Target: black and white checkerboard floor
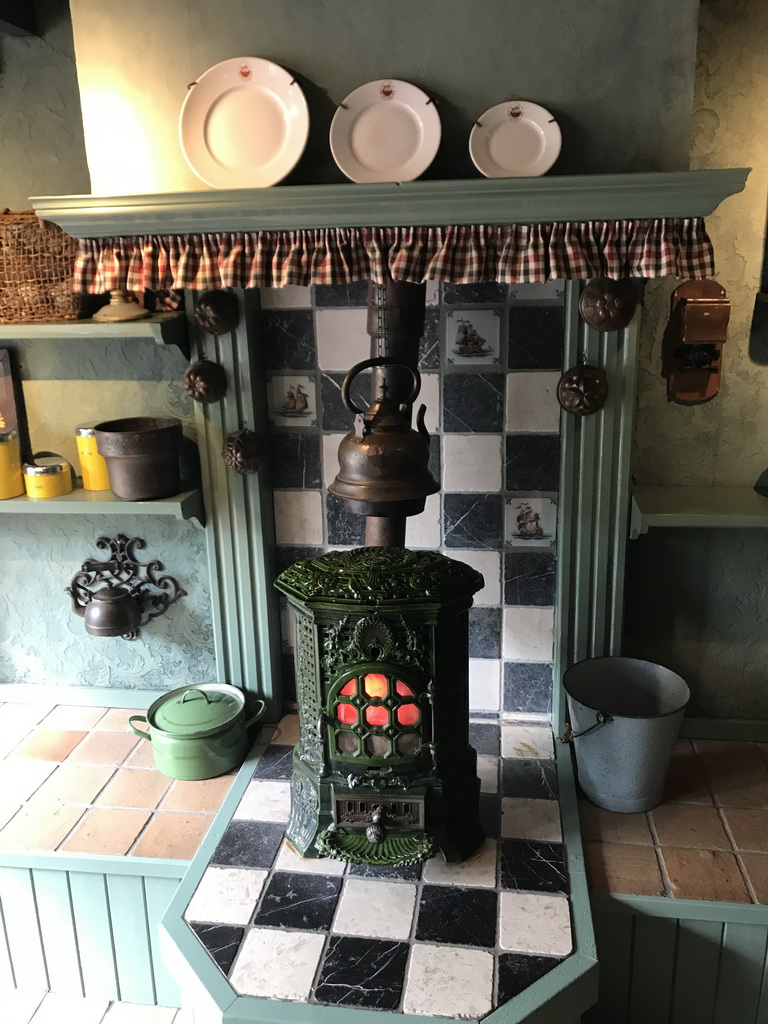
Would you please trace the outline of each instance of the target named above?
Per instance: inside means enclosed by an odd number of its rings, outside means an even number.
[[[295,738],[293,720],[287,718],[265,753],[185,912],[185,919],[238,995],[468,1019],[481,1018],[526,988],[568,956],[572,948],[570,913],[551,730],[546,726],[477,724],[473,736],[479,755],[486,843],[469,861],[449,866],[440,857],[402,869],[352,866],[330,859],[300,859],[283,841],[289,810],[290,753]]]

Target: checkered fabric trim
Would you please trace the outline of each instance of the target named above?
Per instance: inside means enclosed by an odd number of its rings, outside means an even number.
[[[706,278],[714,275],[713,250],[702,218],[519,225],[332,229],[297,231],[127,237],[82,240],[75,270],[74,290],[95,293],[121,288],[133,291],[189,288],[199,290],[227,287],[245,288],[340,284],[369,279],[383,284],[389,274],[396,280],[418,283],[429,279],[463,284],[489,280],[507,284],[548,281],[557,278],[586,279],[600,276]]]

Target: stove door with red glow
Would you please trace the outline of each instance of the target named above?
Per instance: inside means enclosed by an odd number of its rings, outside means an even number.
[[[429,707],[423,684],[418,687],[402,669],[382,665],[377,672],[368,671],[369,666],[357,672],[348,671],[333,685],[329,705],[331,724],[329,735],[331,746],[330,755],[333,760],[354,761],[361,765],[400,763],[414,759],[428,740],[429,722],[424,710]]]

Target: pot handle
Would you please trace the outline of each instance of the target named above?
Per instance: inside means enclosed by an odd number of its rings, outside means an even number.
[[[266,711],[266,705],[264,701],[260,700],[256,702],[260,706],[257,712],[245,721],[245,727],[247,728],[259,721],[264,715]]]
[[[133,723],[136,720],[147,723],[147,718],[143,715],[134,715],[129,717],[128,724],[132,732],[141,737],[151,741],[151,737],[149,733],[136,727]]]
[[[197,689],[189,689],[183,696],[180,703],[184,703],[187,699],[191,697],[193,698],[197,696],[202,695],[208,705],[212,702],[205,690]]]
[[[364,416],[364,412],[355,406],[350,396],[351,385],[354,378],[363,370],[370,367],[391,366],[402,366],[410,372],[413,380],[413,387],[409,395],[401,402],[401,406],[409,406],[414,402],[419,393],[421,384],[421,378],[418,370],[412,367],[395,357],[389,356],[379,356],[359,362],[352,367],[346,375],[342,384],[341,394],[342,400],[347,409],[354,415]]]

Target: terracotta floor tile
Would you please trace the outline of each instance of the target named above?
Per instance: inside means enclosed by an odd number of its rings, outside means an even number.
[[[121,768],[115,774],[111,782],[95,801],[96,805],[110,805],[114,807],[155,809],[170,785],[172,780],[154,770]]]
[[[671,887],[671,895],[677,898],[746,903],[751,901],[734,854],[729,852],[691,849],[662,848],[661,853]]]
[[[766,770],[766,764],[756,744],[751,742],[743,741],[694,740],[693,744],[701,763],[708,767],[741,769],[748,770]]]
[[[768,808],[768,772],[720,768],[707,768],[706,773],[717,802],[724,807],[737,807]]]
[[[722,810],[738,851],[768,852],[768,810],[764,809],[729,808]]]
[[[151,812],[145,810],[96,808],[87,812],[70,837],[61,847],[61,851],[88,853],[106,855],[125,855],[150,817]]]
[[[235,775],[225,775],[213,779],[198,781],[175,781],[164,801],[162,807],[163,811],[194,811],[204,813],[216,813],[235,780]]]
[[[93,803],[94,799],[107,783],[115,771],[114,767],[71,763],[67,761],[58,767],[33,797],[33,801],[44,800],[64,803],[85,805]]]
[[[732,851],[732,846],[723,826],[716,808],[678,804],[660,806],[650,812],[660,846]]]
[[[196,852],[213,820],[213,815],[188,815],[176,813],[157,812],[131,853],[135,856],[190,860]]]
[[[112,708],[106,710],[106,714],[102,717],[94,727],[96,731],[107,730],[124,732],[130,731],[128,725],[128,717],[135,715],[144,715],[147,711],[139,709],[132,709]],[[141,727],[143,727],[141,723],[136,723]]]
[[[14,751],[14,756],[25,757],[49,761],[63,762],[88,734],[84,731],[78,730],[63,730],[36,728]]]
[[[41,728],[72,730],[90,730],[104,715],[107,709],[102,707],[59,705],[49,712],[40,724]]]
[[[22,805],[4,800],[0,802],[0,830],[14,817]]]
[[[583,838],[591,841],[638,845],[651,845],[653,840],[645,813],[629,814],[611,812],[596,806],[585,800],[579,800],[579,809]]]
[[[19,703],[5,703],[0,706],[0,733],[7,727],[23,726],[30,730],[52,711],[53,705],[46,703],[39,704]]]
[[[0,761],[0,794],[3,798],[20,802],[25,802],[50,776],[58,767],[59,763],[10,756]]]
[[[713,798],[703,768],[694,756],[688,758],[673,758],[666,776],[663,799],[664,803],[688,803],[701,804],[713,806]]]
[[[83,807],[61,804],[46,803],[42,802],[34,806],[28,804],[23,806],[5,827],[0,832],[0,850],[12,851],[25,850],[55,850],[72,829],[83,814]]]
[[[137,746],[127,759],[125,763],[125,767],[138,768],[155,768],[154,753],[150,741],[140,740]]]
[[[768,903],[768,857],[755,853],[741,854],[742,862],[759,903],[764,904]]]
[[[597,891],[639,895],[664,895],[664,888],[655,851],[652,847],[605,843],[587,842],[585,846],[587,873],[590,887]]]
[[[137,737],[131,734],[104,731],[90,733],[73,753],[69,760],[81,763],[85,763],[120,766],[139,741]]]

